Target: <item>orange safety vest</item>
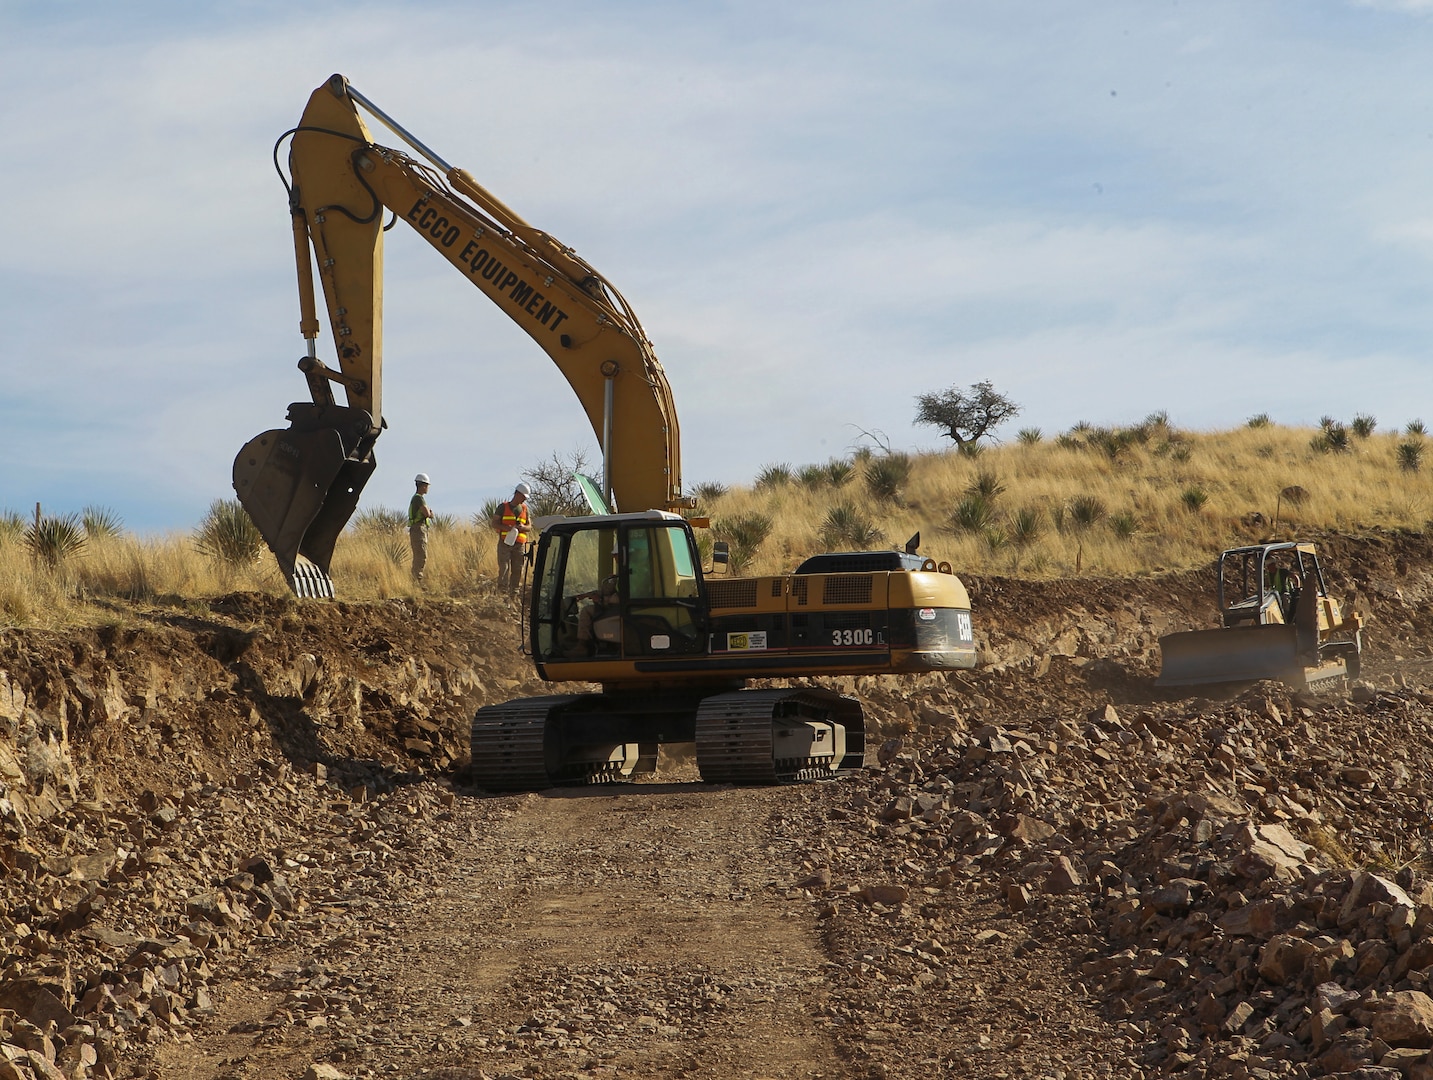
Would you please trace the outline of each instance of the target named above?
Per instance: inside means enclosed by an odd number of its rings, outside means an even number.
[[[502,523],[498,533],[505,534],[515,526],[519,528],[518,543],[526,543],[528,539],[526,531],[530,524],[530,520],[526,503],[519,505],[518,509],[519,513],[514,513],[512,501],[505,501],[502,505]]]

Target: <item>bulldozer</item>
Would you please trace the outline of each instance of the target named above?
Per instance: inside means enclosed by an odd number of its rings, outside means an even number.
[[[1172,687],[1278,680],[1297,690],[1318,690],[1359,676],[1363,624],[1358,614],[1329,595],[1327,583],[1313,542],[1292,541],[1254,545],[1224,550],[1218,559],[1218,600],[1221,628],[1176,633],[1160,637],[1161,667],[1155,686]]]

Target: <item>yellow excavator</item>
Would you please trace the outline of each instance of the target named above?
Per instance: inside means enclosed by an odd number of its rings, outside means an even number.
[[[337,74],[314,92],[292,136],[288,182],[306,354],[299,362],[312,400],[289,405],[289,428],[267,431],[246,443],[234,462],[233,486],[297,595],[333,597],[330,563],[335,544],[375,466],[373,447],[381,431],[382,233],[401,219],[541,345],[580,399],[602,447],[603,476],[593,515],[539,522],[526,646],[545,681],[601,684],[601,691],[520,699],[478,710],[472,728],[473,779],[490,790],[514,790],[619,779],[654,768],[661,743],[694,743],[702,778],[714,782],[767,783],[827,778],[863,766],[865,726],[859,701],[813,685],[747,690],[748,680],[922,672],[974,667],[976,656],[968,593],[949,565],[917,555],[918,535],[903,550],[816,554],[787,574],[755,578],[727,577],[720,543],[705,570],[681,489],[679,428],[667,377],[632,309],[609,282],[555,238],[529,225],[464,171],[446,163]],[[337,351],[337,370],[317,359],[316,262]],[[396,134],[413,153],[375,144],[360,108]],[[336,403],[332,385],[344,387],[346,405]]]
[[[1297,690],[1315,690],[1358,675],[1362,648],[1362,619],[1331,596],[1313,543],[1307,542],[1279,542],[1235,548],[1221,552],[1218,564],[1218,600],[1221,628],[1181,632],[1160,637],[1161,669],[1155,685],[1172,687],[1246,682],[1264,679],[1281,681]]]

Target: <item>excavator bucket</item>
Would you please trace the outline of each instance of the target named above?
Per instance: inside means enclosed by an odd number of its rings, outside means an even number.
[[[369,413],[336,405],[294,404],[289,409],[290,428],[269,430],[244,444],[233,465],[233,485],[240,501],[273,552],[291,589],[301,597],[333,598],[334,592],[329,570],[336,540],[356,507],[361,491],[377,465],[371,449],[376,434]]]
[[[1160,638],[1161,666],[1155,686],[1172,687],[1270,680],[1281,681],[1298,690],[1307,690],[1315,683],[1345,675],[1346,668],[1342,660],[1320,663],[1316,654],[1300,649],[1299,628],[1290,625],[1268,624],[1175,633]]]

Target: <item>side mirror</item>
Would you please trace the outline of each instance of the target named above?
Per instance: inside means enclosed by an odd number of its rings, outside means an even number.
[[[729,560],[729,544],[725,541],[714,541],[712,555],[712,572],[716,573],[718,566],[724,575],[727,571]]]

